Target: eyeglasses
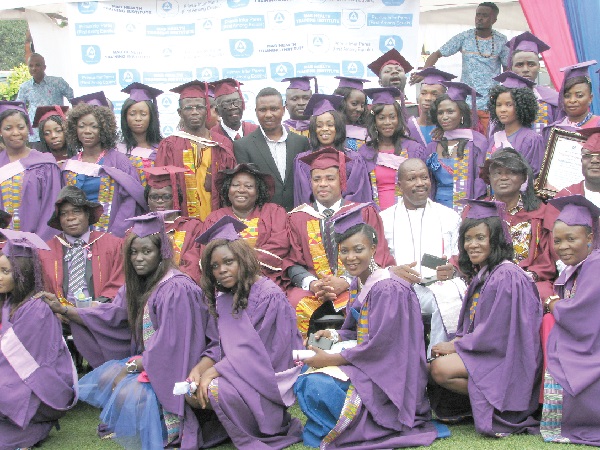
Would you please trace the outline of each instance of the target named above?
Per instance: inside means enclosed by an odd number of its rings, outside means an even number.
[[[152,194],[148,196],[149,200],[151,200],[154,202],[162,201],[165,202],[170,201],[174,198],[172,194],[161,194],[163,195],[157,194]]]
[[[220,107],[228,109],[233,108],[238,108],[242,106],[242,102],[241,98],[236,100],[231,100],[219,102],[218,104]]]
[[[202,105],[188,105],[181,108],[181,109],[186,112],[191,112],[195,110],[199,112],[206,110],[206,106]]]
[[[598,157],[600,160],[600,153],[582,153],[581,155],[582,159],[588,160],[592,160],[594,157]]]

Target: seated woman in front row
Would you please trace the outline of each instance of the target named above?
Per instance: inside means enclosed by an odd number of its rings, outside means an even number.
[[[455,339],[432,346],[432,356],[437,358],[430,364],[430,372],[435,384],[428,387],[432,408],[440,419],[455,420],[472,415],[476,431],[487,436],[500,437],[523,432],[539,433],[539,421],[534,415],[538,408],[542,363],[540,336],[542,308],[533,279],[512,262],[513,247],[505,217],[505,203],[470,200],[468,213],[459,230],[459,268],[471,280],[462,307]]]
[[[360,211],[356,215],[334,225],[341,260],[349,274],[355,278],[350,288],[351,297],[347,305],[345,322],[340,330],[323,330],[316,333],[316,337],[340,341],[357,340],[357,346],[344,348],[341,353],[333,354],[311,347],[317,354],[303,362],[311,367],[300,376],[294,388],[301,409],[308,418],[303,435],[305,445],[312,447],[376,449],[429,445],[437,438],[436,428],[430,421],[430,410],[425,393],[427,379],[424,340],[415,338],[423,335],[423,327],[419,302],[410,285],[387,270],[378,267],[373,258],[377,245],[377,235],[372,227],[363,223]]]
[[[79,340],[89,342],[80,348],[85,359],[104,363],[79,380],[81,400],[102,409],[98,434],[104,437],[111,437],[128,449],[156,450],[166,447],[201,448],[212,446],[228,438],[214,415],[202,417],[200,425],[197,417],[181,396],[173,396],[174,383],[184,381],[195,363],[204,356],[218,361],[218,336],[199,287],[190,277],[177,270],[173,264],[171,243],[166,235],[161,213],[152,213],[127,220],[133,226],[124,243],[125,285],[119,290],[115,301],[88,308],[63,307],[53,294],[43,293],[53,312],[61,314],[71,322],[71,327],[80,327]]]
[[[260,266],[253,250],[239,234],[246,228],[245,224],[230,216],[224,216],[198,237],[199,244],[205,245],[201,262],[202,266],[201,286],[211,313],[216,316],[220,341],[220,360],[202,358],[190,373],[189,379],[199,384],[195,397],[185,397],[193,407],[214,411],[237,449],[245,450],[266,449],[283,449],[301,440],[302,425],[297,418],[292,418],[286,409],[294,403],[292,386],[300,371],[292,359],[293,350],[302,348],[301,338],[296,326],[295,313],[281,289],[267,277],[261,276]]]

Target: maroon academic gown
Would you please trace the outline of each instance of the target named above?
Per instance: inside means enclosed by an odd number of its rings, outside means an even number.
[[[123,258],[122,249],[123,241],[109,233],[90,231],[89,248],[91,250],[92,274],[94,297],[104,297],[113,300],[124,282]],[[65,248],[56,236],[47,242],[50,251],[40,252],[45,290],[54,294],[59,298],[66,298],[66,294],[63,290],[63,281],[64,277],[63,264]],[[66,241],[65,235],[59,235],[62,239]]]
[[[57,230],[48,226],[47,222],[50,218],[54,210],[54,203],[61,188],[60,170],[54,158],[51,154],[42,153],[32,149],[28,156],[19,160],[25,170],[22,172],[23,176],[20,192],[21,205],[18,216],[20,224],[19,230],[38,234],[42,239],[46,240],[57,234]],[[6,151],[0,153],[0,174],[4,171],[4,167],[10,163],[8,155]],[[5,193],[3,188],[0,198],[0,209],[6,210],[3,199]],[[16,215],[14,215],[8,228],[13,229]]]
[[[294,265],[300,265],[305,267],[313,276],[317,276],[310,250],[310,245],[307,227],[308,220],[315,220],[315,217],[305,212],[293,211],[288,215],[287,226],[287,231],[290,241],[291,248],[288,255],[283,262],[283,280],[286,287],[288,298],[294,309],[302,298],[315,295],[313,293],[294,286],[287,274],[287,269]],[[377,264],[382,267],[392,266],[396,264],[394,258],[391,254],[385,237],[382,220],[374,206],[370,205],[362,209],[361,212],[364,222],[370,225],[374,228],[379,239],[375,253],[374,258]],[[350,202],[348,203],[344,202],[342,207],[337,214],[339,214],[343,209],[352,207],[357,204]]]
[[[179,251],[179,269],[188,275],[198,284],[201,276],[200,263],[200,246],[195,242],[195,238],[201,234],[203,226],[200,220],[193,218],[180,216],[172,223],[165,223],[167,234],[173,239],[174,232],[185,232],[185,236],[182,247]],[[178,250],[173,249],[177,252]]]
[[[263,275],[269,278],[279,286],[283,287],[282,275],[281,271],[283,260],[288,254],[290,245],[286,227],[287,217],[287,213],[283,207],[273,203],[266,203],[260,208],[255,208],[245,220],[252,220],[258,218],[258,236],[254,245],[255,254],[260,264]],[[231,207],[223,207],[211,213],[206,219],[203,225],[203,230],[206,230],[224,216],[236,217]]]
[[[8,307],[3,309],[2,319],[0,357],[0,449],[5,450],[18,448],[31,447],[47,437],[53,427],[58,425],[58,421],[77,400],[74,385],[77,381],[77,377],[70,354],[62,336],[62,327],[48,306],[40,299],[30,299],[24,303],[9,317]]]
[[[219,194],[215,185],[216,175],[220,170],[233,168],[236,164],[235,157],[233,153],[233,147],[230,141],[219,135],[211,135],[211,140],[215,141],[218,145],[211,147],[211,166],[210,171],[212,175],[211,180],[211,209],[215,210],[219,208]],[[183,160],[183,150],[191,148],[190,140],[176,136],[170,136],[162,140],[157,151],[157,155],[155,165],[157,167],[169,165],[185,168]],[[180,210],[187,212],[187,194],[186,190],[182,188],[183,200]],[[179,173],[177,176],[178,185],[182,187],[186,186],[184,174]]]

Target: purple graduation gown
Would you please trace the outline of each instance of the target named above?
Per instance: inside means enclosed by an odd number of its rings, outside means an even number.
[[[531,129],[522,127],[514,134],[507,138],[510,145],[523,156],[533,169],[534,176],[539,175],[545,152],[544,140],[542,136]],[[496,140],[505,141],[500,138],[505,131],[498,131],[490,136],[486,157],[488,157],[494,152],[507,146],[506,142],[496,145]]]
[[[47,222],[50,218],[54,210],[54,203],[61,188],[60,170],[53,156],[48,153],[43,153],[32,149],[27,157],[20,160],[24,168],[22,185],[20,190],[21,194],[21,205],[19,213],[20,231],[32,232],[37,234],[46,242],[59,232],[48,226]],[[10,163],[7,152],[0,152],[0,175],[4,167]],[[0,194],[0,209],[6,209]],[[9,228],[13,229],[14,216]]]
[[[346,164],[346,172],[347,180],[346,191],[342,192],[342,196],[348,201],[363,203],[372,201],[372,196],[368,172],[365,161],[359,153],[351,151],[346,151],[345,153],[351,161]],[[304,203],[311,204],[311,197],[312,195],[310,167],[299,159],[311,153],[310,151],[298,154],[294,161],[294,206],[296,207]]]
[[[103,171],[115,180],[115,187],[110,210],[111,212],[107,231],[119,237],[124,237],[127,229],[132,225],[124,220],[141,214],[147,210],[147,204],[144,197],[144,188],[141,183],[138,172],[133,166],[127,156],[114,149],[106,152],[102,166],[101,176]],[[63,169],[63,177],[64,183],[66,186],[66,177]],[[77,155],[70,159],[77,160]]]
[[[548,371],[563,388],[561,436],[568,438],[571,443],[600,446],[600,355],[600,327],[598,327],[598,318],[600,314],[600,289],[597,280],[600,269],[600,250],[594,250],[576,271],[574,275],[567,281],[564,270],[555,283],[555,291],[563,299],[555,304],[553,314],[556,322],[550,333],[547,344]],[[564,299],[566,289],[572,289],[576,279],[576,291],[573,297]]]
[[[349,363],[338,367],[349,377],[360,399],[356,414],[347,427],[330,443],[323,448],[334,449],[351,447],[365,450],[430,445],[437,437],[435,426],[430,422],[431,414],[426,395],[427,373],[423,335],[423,326],[419,302],[410,284],[385,270],[381,269],[371,275],[355,301],[347,306],[347,316],[339,333],[342,340],[357,339],[357,322],[349,309],[354,308],[360,311],[364,306],[368,307],[366,340],[354,348],[342,350],[341,354]],[[353,279],[350,291],[357,289],[357,279]]]
[[[540,330],[542,318],[542,307],[534,282],[514,263],[505,261],[496,266],[487,276],[481,287],[473,323],[470,319],[470,310],[477,284],[487,272],[484,268],[470,284],[463,302],[456,335],[455,348],[469,373],[468,384],[469,399],[476,431],[484,435],[495,436],[524,432],[539,433],[539,421],[533,417],[538,408],[542,365]],[[432,406],[437,406],[439,399],[432,399]]]
[[[408,133],[411,138],[415,140],[424,147],[427,147],[427,142],[417,121],[417,117],[409,117],[407,120],[407,125]]]
[[[303,348],[301,337],[296,327],[295,314],[281,289],[268,278],[261,277],[251,288],[246,309],[233,313],[233,296],[228,293],[217,296],[218,328],[222,353],[220,361],[214,366],[220,375],[209,385],[209,397],[213,408],[236,448],[244,450],[281,449],[301,441],[302,426],[299,420],[291,417],[286,408],[295,401],[291,390],[299,372],[292,359],[292,350]]]
[[[0,357],[0,449],[9,449],[30,447],[47,437],[53,427],[58,425],[58,420],[78,400],[74,385],[77,381],[77,377],[70,354],[62,336],[62,327],[48,306],[41,300],[30,299],[16,310],[12,318],[8,317],[8,307],[3,309],[2,319]]]
[[[185,380],[193,367],[204,355],[216,361],[219,359],[218,338],[215,322],[210,315],[201,290],[191,278],[177,270],[173,270],[170,277],[159,283],[148,299],[147,303],[151,321],[155,332],[148,340],[143,351],[134,343],[128,328],[125,329],[127,318],[125,285],[120,289],[113,303],[77,310],[86,327],[71,323],[72,328],[79,328],[91,343],[95,341],[98,348],[86,346],[88,350],[95,350],[96,357],[120,359],[130,356],[141,354],[144,368],[154,391],[163,409],[179,416],[182,421],[179,440],[174,443],[182,449],[193,449],[213,445],[223,440],[224,432],[219,436],[218,430],[208,430],[204,433],[193,410],[186,404],[183,396],[174,396],[172,392],[175,383]],[[83,357],[87,359],[90,353],[82,352]]]

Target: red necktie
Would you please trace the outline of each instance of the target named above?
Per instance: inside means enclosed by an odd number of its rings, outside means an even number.
[[[241,137],[239,133],[237,133],[234,139],[234,140],[238,140],[242,138]]]

